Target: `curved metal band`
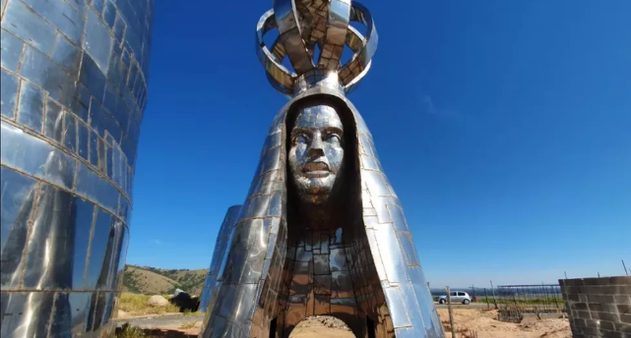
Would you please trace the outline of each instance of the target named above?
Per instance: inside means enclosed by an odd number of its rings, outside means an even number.
[[[377,41],[377,34],[372,17],[366,8],[362,5],[353,1],[350,10],[350,21],[359,22],[367,26],[368,39],[352,26],[346,25],[345,43],[354,53],[352,60],[338,69],[339,77],[345,93],[350,93],[367,73],[370,68],[372,55],[376,52]],[[257,25],[257,56],[264,67],[269,81],[276,90],[288,96],[292,96],[298,75],[306,73],[297,71],[298,74],[290,71],[281,64],[285,56],[289,56],[291,61],[291,54],[286,50],[287,46],[281,36],[274,42],[271,51],[264,43],[264,34],[276,27],[278,22],[275,18],[274,10],[270,9],[262,15]],[[339,67],[339,60],[333,64]]]
[[[287,51],[288,56],[295,71],[300,74],[304,73],[314,68],[313,63],[305,44],[302,35],[298,13],[295,6],[295,0],[274,0],[274,7],[275,19],[279,32],[279,36]]]
[[[351,11],[351,21],[355,22],[359,22],[363,24],[367,27],[367,37],[362,42],[361,50],[353,56],[352,60],[347,64],[342,66],[340,72],[340,79],[345,86],[350,83],[355,81],[357,77],[361,78],[366,74],[365,70],[370,63],[372,58],[375,54],[378,42],[378,35],[372,16],[366,7],[355,1],[353,1]],[[357,42],[347,40],[347,45],[350,45]],[[349,25],[349,29],[353,28]]]
[[[325,41],[321,47],[321,52],[318,63],[320,69],[337,70],[343,53],[345,43],[350,20],[351,6],[351,0],[331,0],[330,7],[328,14]]]
[[[269,78],[274,79],[274,82],[270,81],[274,87],[276,89],[284,93],[284,91],[279,89],[276,85],[277,82],[281,87],[293,88],[294,79],[297,75],[292,73],[281,64],[283,58],[277,60],[272,54],[266,46],[263,37],[268,31],[276,27],[276,23],[274,19],[274,12],[272,8],[265,13],[261,17],[257,25],[257,56],[264,67]],[[288,93],[292,92],[291,88]]]
[[[349,26],[346,38],[346,43],[353,52],[356,53],[361,49],[364,43],[364,38],[362,34],[353,27]],[[268,72],[267,75],[269,81],[276,90],[284,94],[291,96],[290,94],[295,94],[296,88],[294,88],[296,81],[299,77],[295,74],[292,75],[292,86],[286,86],[275,80],[272,74]],[[350,93],[359,82],[367,73],[370,67],[371,63],[370,60],[360,73],[345,84],[343,84],[343,89],[345,93]],[[282,44],[278,38],[272,46],[272,52],[268,53],[275,59],[271,61],[277,64],[281,62],[287,54]]]

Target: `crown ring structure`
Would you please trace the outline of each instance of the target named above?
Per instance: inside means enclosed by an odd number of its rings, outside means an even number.
[[[274,88],[285,95],[294,96],[307,89],[317,86],[333,87],[348,94],[367,73],[370,68],[372,58],[377,48],[378,38],[376,29],[371,15],[367,8],[355,1],[347,0],[275,0],[273,8],[267,11],[260,19],[257,26],[257,54],[267,73],[268,79]],[[264,36],[275,28],[278,30],[278,37],[270,49],[265,45]],[[342,56],[346,45],[354,54],[346,64],[341,64]],[[357,29],[351,26],[351,22],[357,22],[366,26],[366,36],[362,35]],[[294,71],[289,70],[282,63],[287,56]],[[316,56],[316,48],[321,52]]]

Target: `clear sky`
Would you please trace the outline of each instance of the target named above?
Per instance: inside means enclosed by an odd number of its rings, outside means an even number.
[[[631,268],[631,13],[630,0],[437,1],[364,0],[376,19],[380,43],[371,71],[351,97],[372,131],[383,167],[402,202],[426,275],[432,285],[485,286],[492,280],[497,284],[554,282],[566,272],[571,277],[624,274],[621,259]],[[159,0],[156,7],[148,105],[142,127],[134,189],[134,207],[127,263],[167,268],[208,268],[218,230],[227,207],[244,202],[269,125],[287,99],[272,89],[255,54],[254,37],[257,20],[272,4],[272,0],[242,1],[192,1]]]

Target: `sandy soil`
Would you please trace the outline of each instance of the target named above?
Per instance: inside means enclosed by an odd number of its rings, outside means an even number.
[[[497,311],[488,311],[477,309],[460,309],[454,309],[454,321],[456,328],[457,335],[463,338],[476,337],[472,334],[476,331],[479,338],[572,338],[568,320],[560,318],[546,318],[539,320],[534,317],[524,319],[521,324],[497,321]],[[446,332],[446,338],[451,338],[448,311],[447,309],[437,309]]]
[[[497,312],[473,308],[456,308],[454,312],[454,320],[457,332],[458,338],[474,338],[477,332],[477,338],[571,338],[569,323],[567,319],[552,317],[539,320],[534,317],[525,319],[520,324],[501,322],[497,320]],[[323,317],[312,317],[300,323],[293,331],[290,338],[321,338],[325,337],[338,338],[354,338],[353,334],[343,322],[331,317],[321,316]],[[201,318],[182,318],[181,323],[177,323],[155,327],[144,331],[151,337],[159,338],[196,337],[201,327]],[[447,309],[437,309],[446,332],[446,338],[452,338]],[[159,320],[157,317],[152,320]]]
[[[316,337],[320,338],[324,337],[339,338],[356,338],[350,330],[342,321],[336,318],[324,316],[317,316],[308,318],[299,323],[291,333],[290,338],[311,338]]]

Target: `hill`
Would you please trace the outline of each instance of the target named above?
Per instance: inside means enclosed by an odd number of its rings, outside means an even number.
[[[130,265],[126,265],[123,277],[123,292],[127,292],[143,294],[172,294],[176,288],[182,289],[192,295],[200,295],[209,269],[199,269],[195,270],[181,269],[162,269],[151,267],[143,267]]]

